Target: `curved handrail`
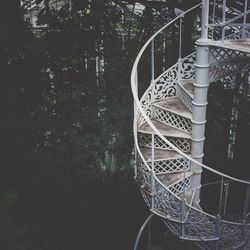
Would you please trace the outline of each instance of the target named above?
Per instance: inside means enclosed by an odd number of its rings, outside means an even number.
[[[151,128],[164,142],[178,153],[187,159],[193,162],[199,166],[211,172],[220,176],[231,180],[237,182],[245,184],[250,185],[249,181],[242,180],[226,174],[216,170],[201,163],[184,153],[164,137],[151,121],[150,119],[143,109],[141,105],[140,101],[138,97],[137,82],[137,68],[141,57],[148,46],[154,39],[154,38],[173,23],[188,13],[197,8],[202,4],[200,3],[179,15],[152,35],[143,46],[139,52],[136,58],[132,68],[131,79],[131,87],[134,100],[135,104],[134,121],[134,127],[133,125],[135,144],[136,148],[141,158],[148,169],[150,169],[143,156],[140,150],[137,137],[137,115],[139,110],[143,117],[147,123]],[[154,83],[157,80],[153,80]]]

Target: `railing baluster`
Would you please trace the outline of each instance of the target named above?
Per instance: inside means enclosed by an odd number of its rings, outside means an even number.
[[[218,237],[219,239],[220,235],[220,229],[221,217],[219,216],[217,216],[216,221],[216,237]],[[217,240],[215,243],[215,249],[218,250],[219,250],[219,243]]]
[[[137,131],[138,115],[138,108],[135,100],[134,102],[134,125],[133,123],[134,134],[137,135]],[[134,79],[134,84],[137,97],[138,95],[138,70],[137,67],[135,72]],[[135,169],[135,178],[137,178],[138,174],[138,158],[136,144],[135,147],[135,166],[136,164]]]
[[[153,81],[155,77],[155,61],[154,46],[154,38],[151,43],[151,81]]]
[[[134,78],[134,82],[135,84],[134,83],[136,95],[138,96],[138,70],[137,68],[135,74]],[[137,118],[138,108],[136,103],[134,100],[134,120],[136,123],[137,126],[137,120],[136,122]],[[135,126],[136,128],[138,127],[136,126]]]
[[[248,0],[245,0],[244,12],[246,12],[248,7]],[[246,22],[246,17],[248,16],[244,15],[244,22],[243,20],[244,26],[245,26]],[[244,28],[245,28],[245,27],[244,27]]]
[[[218,214],[220,217],[221,213],[221,209],[223,196],[224,182],[224,177],[222,175],[221,183],[220,194],[219,203]]]
[[[213,19],[212,23],[213,21],[212,32],[212,39],[214,39],[214,31],[215,25],[214,27],[215,23],[215,16],[216,4],[216,0],[214,0],[213,5],[213,17],[212,21]]]
[[[243,218],[246,219],[248,212],[249,208],[250,196],[250,185],[247,185],[247,188],[245,198],[243,212]]]
[[[138,158],[136,146],[134,146],[134,155],[135,163],[134,167],[135,173],[135,180],[137,178],[138,174],[138,168],[137,170],[138,162]]]
[[[179,31],[179,59],[183,58],[182,57],[182,16],[180,17],[179,26],[180,24]]]
[[[186,196],[186,171],[187,171],[185,168],[183,177],[184,183],[183,181],[184,185],[184,190],[182,195],[181,206],[181,236],[184,237],[185,235],[185,218],[186,220],[185,212]]]
[[[152,138],[151,145],[152,148],[151,153],[151,196],[152,194],[151,199],[151,210],[154,210],[155,205],[154,201],[155,187],[154,169],[154,156],[155,150],[154,146],[155,136],[153,132],[152,135],[151,140]]]
[[[223,14],[222,21],[223,25],[222,28],[222,40],[224,43],[225,35],[225,25],[224,24],[226,20],[226,0],[223,0]]]
[[[202,3],[202,24],[201,35],[201,39],[207,39],[208,37],[208,28],[209,12],[209,0],[203,0]]]
[[[151,43],[151,83],[153,84],[152,89],[152,102],[156,101],[155,100],[154,96],[155,96],[154,94],[155,90],[154,92],[155,87],[154,87],[155,71],[155,58],[154,43],[154,38]],[[153,114],[152,107],[151,108],[151,115]]]
[[[223,208],[223,215],[227,214],[226,213],[226,210],[228,197],[228,193],[230,182],[228,181],[226,182],[225,183],[226,187],[225,185],[225,194]]]

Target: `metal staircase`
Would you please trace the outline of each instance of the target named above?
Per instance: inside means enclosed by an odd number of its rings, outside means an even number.
[[[248,30],[247,16],[250,12],[247,0],[244,4],[244,11],[236,17],[228,19],[226,13],[226,0],[218,7],[223,9],[221,22],[215,23],[215,10],[218,3],[214,1],[203,0],[203,2],[184,12],[159,30],[147,41],[138,54],[133,67],[131,77],[131,83],[134,100],[134,137],[136,153],[135,174],[135,179],[139,186],[143,197],[151,212],[161,217],[163,221],[171,231],[181,239],[191,241],[202,249],[250,249],[250,182],[238,179],[218,171],[213,167],[208,167],[202,163],[206,117],[207,95],[209,85],[216,81],[248,71],[250,62],[250,37]],[[202,17],[201,38],[196,41],[196,51],[182,59],[182,35],[183,31],[182,22],[184,16],[202,10]],[[177,63],[160,73],[162,57],[162,43],[168,39],[171,25],[176,25],[179,29],[179,58]],[[145,91],[139,85],[145,86],[144,72],[140,72],[140,63],[150,63],[151,80]],[[206,210],[206,205],[210,200],[213,207]],[[220,39],[216,39],[214,34],[221,34]],[[213,10],[213,14],[209,17],[209,8]],[[149,60],[141,59],[147,56]],[[143,93],[141,97],[139,93]]]

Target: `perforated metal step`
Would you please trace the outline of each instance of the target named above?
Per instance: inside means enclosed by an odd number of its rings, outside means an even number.
[[[159,149],[154,149],[154,159],[155,161],[166,160],[178,158],[182,158],[182,156],[176,152],[175,151]],[[148,147],[140,147],[142,153],[144,158],[147,162],[151,162],[152,160],[152,149]]]
[[[180,130],[185,132],[191,134],[191,120],[192,114],[191,112],[178,97],[170,97],[166,99],[153,104],[153,112],[154,118],[163,123]]]
[[[183,103],[178,97],[170,97],[166,99],[158,102],[156,102],[152,105],[154,106],[162,109],[176,114],[183,117],[191,120],[192,116],[192,114],[191,112]]]
[[[184,173],[173,173],[158,175],[158,179],[163,183],[164,183],[165,186],[170,186],[172,184],[182,180],[183,178],[187,178],[191,176],[192,174],[192,172],[190,171],[188,171]]]
[[[247,39],[230,40],[225,40],[224,42],[220,41],[211,41],[209,44],[209,45],[214,46],[221,47],[234,50],[245,52],[249,52],[250,54],[250,38],[245,38]]]
[[[180,79],[179,83],[192,97],[194,93],[194,91],[193,80],[183,80],[185,79],[181,80]]]
[[[152,120],[151,120],[154,125],[159,131],[162,135],[170,137],[175,137],[182,138],[191,139],[191,135],[189,133],[185,132],[182,131],[173,127],[163,123],[154,119]],[[146,123],[144,123],[138,130],[138,132],[142,133],[151,134],[155,134],[151,127]]]

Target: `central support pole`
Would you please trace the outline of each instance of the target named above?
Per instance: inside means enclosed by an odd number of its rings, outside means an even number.
[[[203,159],[204,153],[203,153],[205,137],[206,112],[207,106],[207,97],[209,82],[209,72],[210,62],[209,58],[208,33],[208,24],[209,2],[208,0],[203,0],[202,13],[202,32],[201,39],[196,41],[196,53],[195,76],[194,88],[193,109],[192,124],[191,147],[191,154],[192,158],[201,163]],[[192,188],[196,190],[194,198],[194,203],[199,204],[200,198],[200,194],[201,176],[202,168],[196,163],[191,162],[191,171],[195,172],[192,178]]]

